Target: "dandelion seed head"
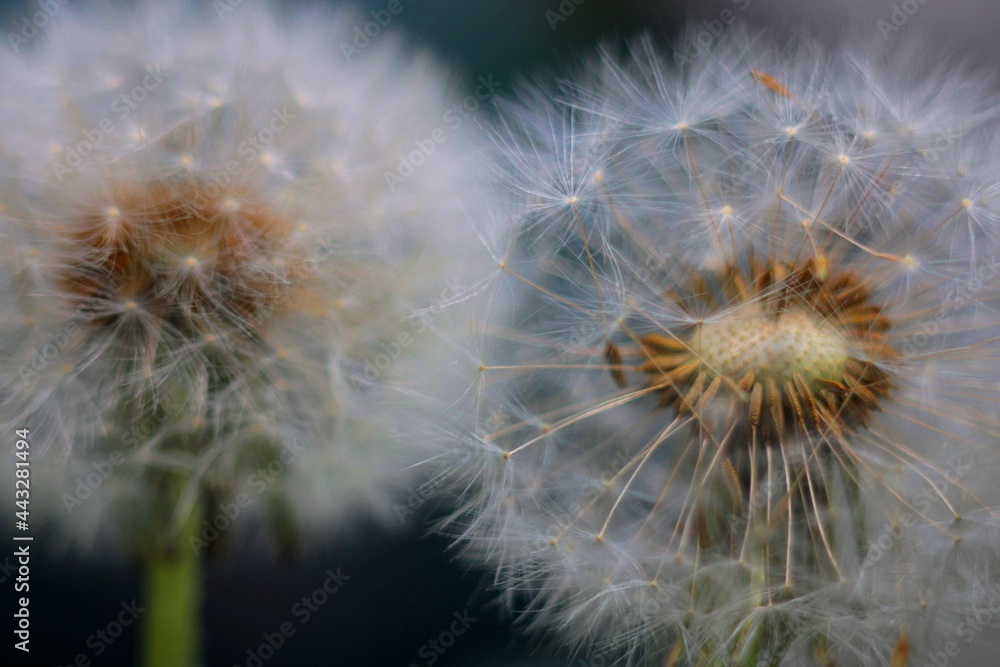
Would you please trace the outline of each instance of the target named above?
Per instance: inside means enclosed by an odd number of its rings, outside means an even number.
[[[21,52],[0,55],[3,78],[23,94],[0,102],[0,234],[0,348],[2,352],[1,421],[32,429],[32,452],[45,453],[35,474],[51,492],[32,506],[62,524],[67,537],[79,544],[127,545],[146,525],[168,530],[198,497],[223,500],[243,491],[256,498],[239,533],[251,536],[264,525],[280,543],[334,530],[365,512],[394,521],[393,495],[413,482],[405,470],[416,454],[404,450],[394,421],[378,413],[386,404],[408,400],[399,384],[428,353],[432,327],[415,327],[414,314],[433,307],[450,284],[471,284],[464,271],[478,262],[466,216],[476,198],[477,159],[468,147],[472,126],[449,129],[448,140],[411,172],[399,173],[399,165],[429,131],[440,126],[456,88],[427,56],[403,51],[399,38],[388,32],[350,63],[338,48],[358,20],[352,13],[299,9],[284,13],[264,2],[240,7],[220,21],[210,6],[142,2],[127,10],[97,1],[67,8]],[[188,484],[170,518],[150,505],[151,490],[177,472]],[[74,481],[121,454],[124,462],[85,499],[75,498]],[[438,380],[424,373],[420,387],[429,392]],[[401,350],[387,364],[381,362],[389,345]]]
[[[694,58],[671,59],[645,38],[618,52],[607,48],[584,70],[503,103],[493,151],[501,188],[486,237],[504,251],[489,290],[483,290],[468,358],[476,370],[446,464],[461,506],[447,525],[469,558],[495,570],[495,584],[536,630],[548,630],[575,647],[634,664],[899,664],[943,645],[965,612],[999,598],[1000,502],[993,482],[1000,465],[1000,407],[998,403],[1000,234],[977,193],[995,189],[999,102],[979,76],[929,63],[904,46],[899,54],[857,50],[830,55],[804,39],[782,50],[737,30]],[[567,212],[567,191],[580,197]]]

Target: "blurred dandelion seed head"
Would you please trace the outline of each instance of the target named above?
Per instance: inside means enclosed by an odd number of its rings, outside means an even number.
[[[225,202],[203,196],[197,183],[156,182],[115,187],[117,206],[95,212],[81,211],[78,218],[67,220],[56,238],[62,253],[73,261],[57,270],[61,290],[71,301],[69,307],[108,312],[108,316],[88,322],[89,327],[121,327],[122,310],[133,313],[140,307],[149,318],[148,327],[154,331],[172,325],[183,338],[195,340],[218,336],[218,332],[230,329],[250,338],[290,297],[288,292],[302,285],[306,249],[294,246],[293,228],[285,213],[251,203],[253,193],[243,193],[239,216]],[[155,359],[145,359],[146,366],[155,365]]]
[[[354,14],[254,3],[232,9],[222,20],[206,4],[141,2],[129,8],[93,1],[68,8],[25,48],[0,56],[0,76],[17,94],[0,98],[0,346],[5,380],[0,395],[3,422],[32,430],[33,452],[45,453],[36,470],[40,490],[32,508],[58,520],[72,539],[85,545],[128,543],[136,533],[175,530],[199,501],[210,514],[241,493],[255,500],[240,513],[260,517],[281,547],[373,511],[391,520],[394,494],[412,484],[407,467],[422,456],[403,447],[387,408],[408,400],[401,384],[432,350],[428,326],[417,328],[415,315],[438,304],[448,285],[467,285],[466,269],[478,262],[465,213],[476,198],[477,164],[467,127],[448,127],[448,142],[405,177],[387,180],[421,137],[443,124],[455,86],[432,59],[407,49],[389,32],[348,63],[338,49],[358,21]],[[189,480],[168,517],[150,499],[173,475]],[[369,371],[387,348],[395,352],[389,363]],[[424,373],[421,388],[430,392],[437,379]]]

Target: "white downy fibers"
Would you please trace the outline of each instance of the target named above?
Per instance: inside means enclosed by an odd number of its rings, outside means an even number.
[[[218,16],[207,4],[145,2],[130,10],[98,2],[65,9],[30,43],[0,56],[5,95],[0,100],[0,318],[4,381],[0,394],[3,424],[30,431],[34,475],[33,510],[47,509],[80,543],[129,543],[152,531],[166,537],[186,521],[194,504],[205,505],[197,547],[211,543],[232,524],[255,525],[222,510],[267,517],[272,536],[285,547],[314,532],[336,528],[367,510],[390,513],[393,488],[410,482],[400,472],[415,457],[403,456],[384,406],[395,379],[408,376],[427,350],[414,315],[439,304],[472,256],[464,212],[476,189],[476,163],[463,128],[450,128],[449,142],[399,178],[396,169],[418,140],[440,127],[454,89],[432,60],[406,50],[388,33],[348,62],[338,48],[359,19],[352,14],[297,10],[281,15],[266,3],[247,3]],[[175,480],[177,502],[161,508],[155,499]],[[399,351],[383,364],[386,349]]]
[[[465,348],[471,382],[465,406],[454,414],[455,444],[442,475],[452,480],[461,504],[447,526],[470,558],[494,568],[497,586],[533,627],[548,629],[574,647],[635,665],[922,665],[951,643],[966,651],[965,620],[1000,611],[998,488],[1000,469],[1000,266],[998,105],[990,80],[927,59],[916,46],[891,53],[825,52],[805,40],[781,50],[746,35],[731,35],[712,52],[678,63],[643,39],[620,53],[605,49],[584,71],[566,79],[526,86],[501,109],[495,156],[499,203],[485,235],[498,267]]]

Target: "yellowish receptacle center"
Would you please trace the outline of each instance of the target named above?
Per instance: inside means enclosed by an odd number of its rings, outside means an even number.
[[[796,310],[785,310],[775,319],[760,314],[747,317],[732,317],[716,322],[707,322],[700,325],[691,337],[690,347],[710,373],[737,381],[751,371],[757,378],[770,377],[780,383],[794,378],[796,373],[809,382],[817,379],[838,380],[842,377],[849,354],[843,337],[834,327],[825,325],[812,314]]]

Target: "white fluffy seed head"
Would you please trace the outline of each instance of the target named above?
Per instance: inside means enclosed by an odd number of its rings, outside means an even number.
[[[554,629],[567,642],[639,664],[905,664],[950,642],[965,613],[1000,601],[997,475],[1000,471],[1000,362],[997,101],[990,84],[957,68],[929,67],[912,53],[825,54],[809,42],[774,50],[761,39],[732,34],[696,59],[660,53],[647,39],[631,44],[624,55],[607,50],[575,77],[527,90],[503,106],[494,155],[503,186],[488,240],[498,266],[469,349],[471,390],[446,473],[453,476],[461,505],[449,526],[472,559],[496,568],[498,587],[540,628]]]
[[[37,509],[49,498],[53,514],[82,539],[97,540],[101,528],[128,534],[136,525],[160,525],[148,503],[158,475],[180,471],[190,481],[170,525],[182,525],[186,507],[201,492],[222,502],[244,492],[256,500],[243,514],[271,514],[274,533],[334,526],[367,508],[391,513],[392,488],[409,480],[394,474],[408,463],[391,436],[396,426],[379,408],[396,379],[426,353],[426,337],[414,314],[436,305],[473,259],[465,203],[475,199],[477,161],[467,147],[469,128],[446,123],[447,100],[456,92],[434,62],[404,50],[390,32],[348,60],[339,48],[359,19],[351,14],[298,11],[282,17],[265,4],[248,3],[218,17],[209,7],[147,2],[127,11],[100,3],[65,9],[29,46],[0,57],[0,73],[12,94],[0,99],[0,292],[0,337],[5,383],[0,392],[3,423],[31,430],[32,451],[39,455]],[[445,132],[448,141],[431,153],[409,158],[432,132]],[[93,484],[85,481],[110,464],[114,474]]]

